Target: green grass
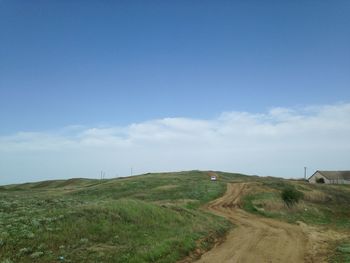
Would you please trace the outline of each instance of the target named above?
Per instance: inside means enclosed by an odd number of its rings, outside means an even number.
[[[261,210],[262,206],[261,203],[256,203],[257,200],[261,201],[262,200],[269,200],[274,199],[279,197],[274,193],[266,192],[263,192],[252,195],[247,195],[243,197],[243,209],[249,212],[258,214],[270,217],[273,215]]]
[[[175,262],[185,257],[198,248],[206,250],[210,249],[215,239],[222,237],[232,226],[227,220],[205,212],[198,208],[225,193],[227,182],[255,182],[261,186],[257,191],[243,197],[243,209],[259,215],[282,220],[292,223],[302,221],[308,224],[319,225],[341,231],[350,231],[350,186],[311,185],[301,181],[293,181],[271,178],[248,177],[244,175],[218,172],[219,180],[211,183],[207,172],[192,171],[175,173],[157,173],[119,179],[100,180],[82,179],[57,180],[0,187],[0,262],[138,262]],[[304,193],[304,199],[294,207],[286,207],[281,198],[281,193],[288,186]],[[349,242],[344,242],[336,245],[330,262],[349,262]]]
[[[259,192],[243,197],[243,208],[247,211],[265,216],[283,220],[292,223],[300,221],[313,225],[321,225],[333,227],[339,230],[350,230],[350,187],[322,185],[313,185],[300,182],[296,182],[272,180],[263,181],[262,185],[266,188],[270,188],[271,192]],[[325,199],[316,200],[308,200],[304,198],[301,202],[294,207],[290,208],[284,205],[281,196],[281,192],[285,189],[291,187],[297,189],[305,194],[309,194],[314,190],[316,190],[325,196]],[[268,200],[272,200],[276,207],[274,210],[273,204],[271,209],[264,209],[264,206]]]
[[[0,192],[0,262],[7,260],[14,262],[153,262],[176,262],[198,247],[210,249],[213,239],[224,235],[232,225],[224,219],[198,209],[201,205],[218,197],[226,191],[226,180],[242,180],[243,175],[224,174],[218,182],[211,182],[206,172],[191,171],[191,172],[151,174],[122,179],[100,180],[75,179],[64,181],[60,180],[1,187]]]
[[[336,245],[335,254],[330,257],[329,262],[336,263],[349,263],[350,261],[350,242],[343,242],[341,243]]]
[[[82,190],[74,192],[73,195],[78,196],[83,196],[89,199],[103,199],[107,198],[112,199],[118,199],[124,197],[131,197],[137,199],[148,201],[171,200],[180,200],[189,199],[197,201],[201,204],[214,199],[223,194],[226,188],[226,184],[222,181],[215,182],[211,182],[206,174],[202,172],[195,171],[188,173],[174,173],[154,174],[121,180],[110,180],[98,185],[91,187],[87,187]]]

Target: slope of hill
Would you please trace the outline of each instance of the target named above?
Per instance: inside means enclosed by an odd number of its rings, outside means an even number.
[[[192,172],[150,174],[121,179],[100,180],[76,179],[38,182],[20,185],[4,186],[0,191],[0,260],[12,260],[8,262],[51,262],[59,260],[67,262],[174,262],[186,256],[197,247],[207,249],[232,226],[228,221],[198,209],[201,205],[222,195],[226,188],[224,181],[211,182],[207,172],[190,171]],[[223,174],[222,178],[233,180],[244,177],[236,174]]]
[[[0,187],[0,262],[178,262],[192,262],[215,245],[215,249],[204,255],[201,262],[210,262],[212,257],[230,261],[233,257],[238,261],[250,258],[275,262],[282,254],[291,253],[288,258],[314,262],[349,262],[350,222],[350,186],[311,185],[302,181],[294,181],[269,177],[265,178],[235,174],[215,172],[219,181],[210,181],[211,172],[190,171],[188,172],[149,174],[125,178],[104,180],[78,179],[48,181]],[[302,193],[303,197],[299,203],[291,207],[286,206],[281,199],[281,192],[287,188],[292,188]],[[282,237],[277,242],[303,244],[296,247],[281,244],[280,251],[260,249],[278,237]],[[295,238],[289,241],[288,236]]]

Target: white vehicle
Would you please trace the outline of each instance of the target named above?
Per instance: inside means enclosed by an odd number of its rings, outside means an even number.
[[[211,176],[211,181],[216,181],[217,179],[217,177],[215,176]]]

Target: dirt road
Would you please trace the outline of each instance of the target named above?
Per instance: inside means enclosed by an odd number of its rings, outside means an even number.
[[[246,212],[239,208],[241,195],[249,190],[250,185],[245,183],[237,183],[233,184],[228,184],[227,192],[224,196],[212,202],[208,205],[207,209],[214,213],[227,218],[235,224],[236,228],[229,233],[225,241],[203,255],[197,262],[202,263],[249,262],[250,263],[257,262],[261,263],[268,262],[325,262],[322,258],[315,258],[311,251],[315,248],[311,243],[309,236],[301,226],[293,225],[275,220],[260,217]]]

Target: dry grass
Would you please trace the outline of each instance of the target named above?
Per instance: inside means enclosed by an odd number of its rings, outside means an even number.
[[[259,205],[264,208],[264,210],[273,212],[274,211],[278,211],[284,209],[285,207],[284,203],[282,201],[275,199],[271,199],[269,200],[265,200],[256,205]]]
[[[321,203],[329,201],[331,198],[330,196],[322,192],[317,190],[312,190],[314,191],[304,191],[304,200],[306,201],[318,203]]]

